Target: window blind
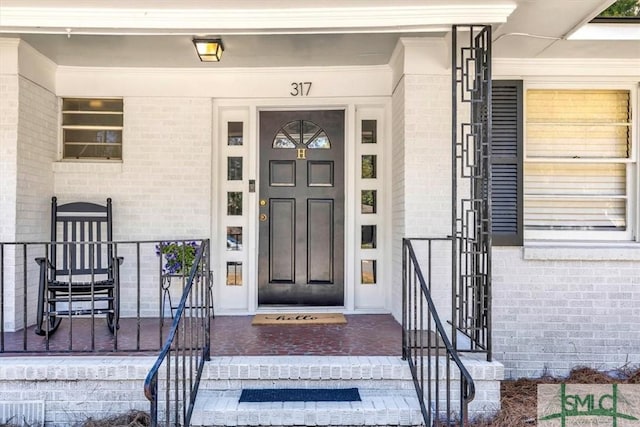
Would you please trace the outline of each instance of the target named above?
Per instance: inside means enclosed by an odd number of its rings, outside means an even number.
[[[625,90],[528,90],[526,104],[526,131],[525,192],[524,220],[526,229],[561,230],[625,230],[627,225],[627,205],[628,201],[627,178],[631,149],[630,92]]]

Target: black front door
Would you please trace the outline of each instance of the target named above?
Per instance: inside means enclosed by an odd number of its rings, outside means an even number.
[[[260,113],[260,186],[259,209],[259,274],[258,301],[260,305],[342,306],[344,302],[344,111],[266,111]]]

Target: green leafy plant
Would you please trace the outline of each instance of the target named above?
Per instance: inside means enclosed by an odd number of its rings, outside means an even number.
[[[181,274],[188,275],[194,262],[198,246],[196,241],[192,241],[188,242],[162,242],[156,246],[156,253],[159,257],[161,255],[164,257],[163,274]]]
[[[640,0],[618,0],[600,14],[599,17],[640,17]]]

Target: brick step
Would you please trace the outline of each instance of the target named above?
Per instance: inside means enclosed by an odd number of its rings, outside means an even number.
[[[389,425],[420,426],[422,421],[419,405],[408,364],[399,357],[375,356],[259,356],[255,357],[216,357],[205,364],[191,423],[193,427],[226,426],[252,426],[269,425],[282,426],[309,425],[314,426]],[[242,388],[246,389],[267,388],[358,388],[362,401],[358,402],[288,402],[238,403]]]
[[[420,409],[408,364],[399,357],[375,356],[245,356],[241,357],[216,357],[205,363],[193,414],[192,425],[201,427],[217,426],[300,425],[334,425],[338,426],[357,425],[384,425],[403,426],[422,425]],[[358,388],[363,402],[296,402],[238,403],[241,390],[252,388]],[[500,382],[503,378],[502,364],[464,357],[464,363],[474,379],[476,387],[476,397],[470,407],[473,415],[490,414],[499,408]],[[439,365],[440,377],[444,376],[445,363],[441,360]],[[452,372],[454,382],[450,386],[455,388],[459,373]]]
[[[361,401],[357,402],[285,402],[239,403],[241,390],[204,390],[199,392],[190,425],[196,427],[241,426],[361,426],[365,425],[376,426],[424,426],[415,390],[363,389],[359,389]]]
[[[249,356],[247,357],[215,357],[204,366],[200,389],[220,390],[250,388],[270,388],[274,386],[285,388],[345,388],[350,387],[365,388],[414,389],[412,378],[407,362],[398,357],[374,356],[367,357],[331,356],[322,357],[312,356]]]

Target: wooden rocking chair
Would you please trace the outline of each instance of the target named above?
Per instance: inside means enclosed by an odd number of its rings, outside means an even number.
[[[80,202],[69,203],[58,206],[56,197],[53,197],[51,211],[51,243],[48,248],[47,256],[35,259],[40,268],[37,321],[35,331],[39,335],[51,335],[57,330],[62,319],[72,316],[92,316],[106,314],[107,326],[112,333],[118,328],[119,316],[119,267],[123,261],[122,257],[115,258],[112,240],[112,211],[111,198],[107,199],[105,206],[92,203]]]

